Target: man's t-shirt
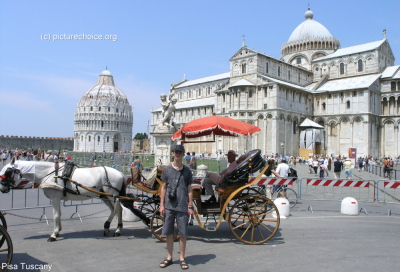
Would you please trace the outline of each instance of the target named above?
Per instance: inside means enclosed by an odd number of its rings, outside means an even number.
[[[334,164],[334,172],[341,172],[341,171],[343,168],[343,163],[340,161],[335,161]]]
[[[183,212],[188,212],[188,186],[193,183],[192,172],[188,167],[184,165],[182,170],[177,170],[171,165],[167,165],[163,170],[161,178],[166,183],[167,187],[165,197],[165,208],[168,209]],[[171,201],[168,196],[168,191],[172,189],[173,190],[177,185],[177,198]],[[179,178],[179,184],[177,183]]]
[[[276,172],[282,177],[287,177],[289,173],[289,166],[285,163],[280,163],[277,167]]]

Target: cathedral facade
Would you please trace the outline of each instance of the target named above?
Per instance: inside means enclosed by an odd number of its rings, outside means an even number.
[[[385,33],[383,40],[344,48],[340,48],[340,41],[336,38],[321,24],[313,19],[314,15],[310,9],[305,14],[305,20],[293,31],[288,40],[281,48],[281,58],[277,59],[250,49],[243,42],[242,46],[230,59],[230,72],[194,80],[185,80],[172,85],[171,92],[177,100],[173,120],[174,124],[177,128],[192,120],[214,114],[227,116],[247,122],[261,128],[261,132],[250,138],[216,137],[216,143],[188,144],[186,150],[198,152],[216,152],[234,149],[241,153],[256,148],[269,155],[275,153],[293,156],[305,155],[301,153],[301,123],[308,118],[322,126],[322,139],[312,153],[317,154],[323,153],[348,156],[350,149],[357,151],[356,156],[398,156],[400,152],[400,136],[399,132],[400,116],[400,66],[394,66],[394,56]],[[155,128],[160,122],[162,108],[152,111],[152,127]]]
[[[113,76],[108,70],[104,70],[100,75],[96,85],[90,89],[84,94],[79,102],[75,111],[74,126],[74,151],[97,152],[132,151],[132,137],[133,117],[132,108],[125,94],[115,86]]]

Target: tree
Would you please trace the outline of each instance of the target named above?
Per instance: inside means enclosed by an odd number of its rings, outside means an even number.
[[[148,135],[145,133],[137,133],[134,138],[134,139],[139,140],[148,139]]]

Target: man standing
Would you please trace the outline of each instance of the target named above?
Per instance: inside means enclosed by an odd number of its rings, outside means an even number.
[[[188,269],[189,267],[185,260],[186,240],[187,234],[188,215],[193,215],[193,197],[191,184],[193,182],[191,170],[186,166],[184,166],[182,160],[185,153],[184,145],[176,145],[173,150],[172,154],[174,158],[172,164],[165,167],[162,173],[161,179],[163,180],[163,184],[161,188],[160,201],[160,214],[164,216],[164,226],[162,232],[163,235],[167,237],[167,258],[159,264],[161,268],[165,268],[173,263],[172,258],[174,238],[174,224],[176,219],[180,237],[179,246],[180,244],[180,263],[181,269]]]
[[[353,164],[353,163],[350,159],[346,158],[344,163],[345,175],[347,179],[351,179],[352,177],[352,172],[351,168]]]
[[[343,168],[343,162],[337,157],[334,162],[334,175],[336,179],[340,179],[340,175]]]

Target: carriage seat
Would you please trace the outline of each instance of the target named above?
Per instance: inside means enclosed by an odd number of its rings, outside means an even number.
[[[160,186],[160,183],[155,179],[160,179],[163,169],[163,167],[158,167],[154,168],[147,178],[147,179],[143,176],[141,171],[140,168],[136,167],[131,167],[131,169],[132,185],[148,193],[152,193],[153,194],[157,193]]]

